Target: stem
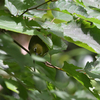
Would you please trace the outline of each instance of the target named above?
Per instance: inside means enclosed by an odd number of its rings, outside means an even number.
[[[21,16],[30,10],[36,9],[41,6],[53,0],[49,0],[35,7],[27,9],[19,16]]]
[[[50,62],[51,64],[52,57],[51,53],[50,56]]]
[[[51,22],[52,24],[55,19],[54,17],[52,21]]]

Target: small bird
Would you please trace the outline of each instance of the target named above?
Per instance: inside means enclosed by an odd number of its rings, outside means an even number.
[[[30,54],[35,54],[42,57],[43,56],[47,53],[49,49],[48,48],[46,44],[36,35],[33,35],[31,39],[30,40],[28,50],[29,48]]]

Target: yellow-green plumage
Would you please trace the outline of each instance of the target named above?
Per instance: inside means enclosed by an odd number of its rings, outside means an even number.
[[[37,35],[33,35],[30,41],[28,49],[29,49],[31,55],[32,53],[40,56],[44,56],[48,51],[49,50],[47,46]]]

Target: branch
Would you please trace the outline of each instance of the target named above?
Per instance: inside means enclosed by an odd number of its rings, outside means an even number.
[[[54,68],[59,70],[64,71],[63,69],[53,65],[47,61],[44,63],[47,67],[49,67]]]
[[[13,40],[16,44],[24,50],[29,54],[30,54],[30,52],[20,44],[16,41],[14,40]]]
[[[41,6],[53,0],[49,0],[35,7],[27,9],[19,16],[21,16],[30,10],[36,9]]]

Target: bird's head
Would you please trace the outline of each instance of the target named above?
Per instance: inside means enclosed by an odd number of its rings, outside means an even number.
[[[45,55],[43,53],[43,47],[39,44],[34,44],[30,50],[31,55],[33,53],[37,55],[41,56]]]

